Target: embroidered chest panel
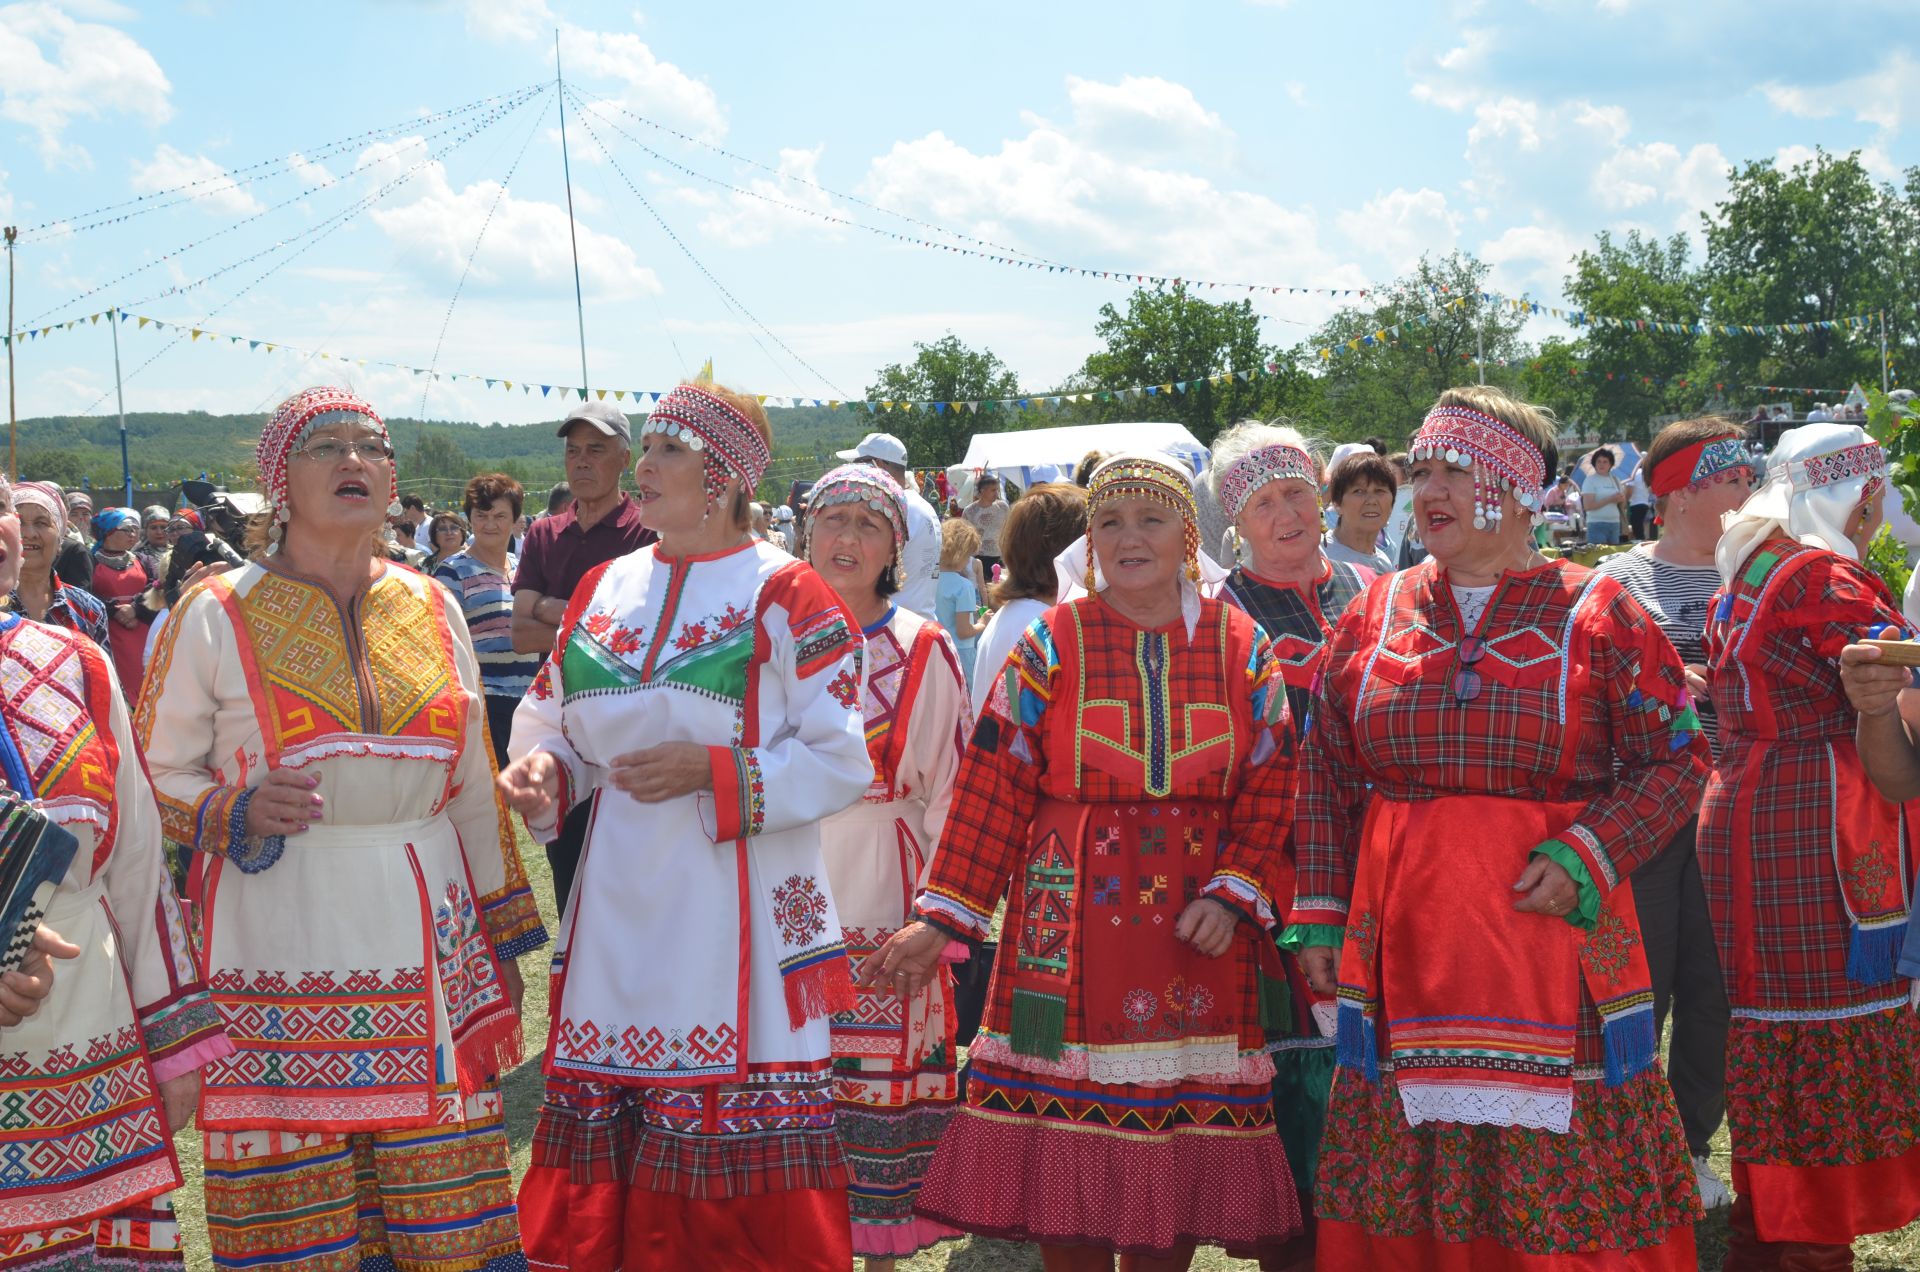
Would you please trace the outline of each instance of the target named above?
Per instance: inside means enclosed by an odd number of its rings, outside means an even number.
[[[8,724],[35,789],[27,793],[44,799],[69,794],[109,804],[113,797],[112,767],[89,709],[82,652],[77,645],[31,623],[17,623],[0,648],[0,693]]]
[[[889,626],[867,636],[865,651],[869,669],[865,689],[863,708],[868,749],[876,767],[875,785],[884,788],[888,783],[888,776],[880,768],[891,732],[896,722],[909,668],[909,655]]]
[[[1074,658],[1082,677],[1080,701],[1074,714],[1076,768],[1093,767],[1141,788],[1149,798],[1160,798],[1214,774],[1222,774],[1223,789],[1241,755],[1221,652],[1225,642],[1224,607],[1216,632],[1203,621],[1197,630],[1199,644],[1177,646],[1166,631],[1140,631],[1102,623],[1103,630],[1090,633],[1077,611],[1070,636],[1075,642]]]
[[[390,577],[375,583],[355,609],[343,613],[330,596],[310,584],[269,574],[238,600],[258,673],[272,690],[281,742],[295,745],[334,732],[458,738],[463,724],[462,694],[439,633],[442,617],[436,596],[420,594],[402,580]]]
[[[744,704],[756,627],[748,604],[725,602],[709,612],[677,611],[677,589],[670,587],[665,610],[658,616],[617,612],[598,604],[581,618],[569,637],[562,665],[567,700],[650,687],[674,687],[738,708]]]

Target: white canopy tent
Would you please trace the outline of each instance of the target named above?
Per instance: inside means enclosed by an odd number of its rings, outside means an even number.
[[[1210,453],[1183,425],[1172,422],[1133,421],[1071,426],[1013,432],[974,434],[964,460],[947,471],[955,490],[971,486],[974,475],[987,470],[1023,488],[1046,481],[1070,480],[1078,463],[1090,451],[1114,452],[1136,450],[1163,452],[1179,460],[1196,476],[1206,465]]]

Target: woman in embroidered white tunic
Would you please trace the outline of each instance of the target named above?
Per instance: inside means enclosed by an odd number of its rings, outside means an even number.
[[[458,599],[430,579],[372,554],[394,484],[391,446],[377,412],[352,394],[322,387],[294,395],[275,412],[260,440],[260,469],[273,510],[272,551],[250,566],[205,579],[182,595],[159,642],[137,721],[169,836],[213,858],[201,891],[202,934],[213,995],[238,1052],[208,1068],[202,1102],[210,1241],[222,1267],[297,1266],[305,1272],[351,1272],[380,1265],[406,1272],[508,1272],[521,1265],[500,1093],[493,1077],[520,1057],[516,957],[546,940],[503,807],[497,802],[478,666]]]
[[[928,868],[947,812],[964,744],[967,692],[952,639],[939,625],[893,603],[907,531],[904,496],[886,473],[871,464],[853,463],[833,469],[815,482],[808,505],[809,561],[837,591],[863,630],[867,676],[864,704],[867,746],[876,775],[863,800],[822,823],[821,835],[831,893],[843,924],[850,957],[861,962],[910,919],[910,904]],[[833,1017],[836,1118],[849,1159],[854,1251],[865,1257],[866,1272],[890,1272],[896,1260],[959,1232],[912,1213],[919,1186],[956,1105],[956,1022],[952,978],[944,972],[906,1000],[882,989],[860,989],[854,1011]]]
[[[575,593],[550,657],[516,715],[502,787],[538,838],[581,799],[595,803],[577,883],[564,918],[550,1010],[546,1096],[520,1201],[530,1264],[582,1272],[691,1267],[845,1270],[851,1259],[845,1156],[834,1130],[827,1014],[854,1006],[841,929],[821,865],[819,820],[857,801],[872,781],[861,709],[860,635],[839,599],[809,566],[750,536],[745,505],[767,462],[766,418],[752,398],[684,384],[662,399],[647,421],[634,482],[643,520],[660,542],[590,571]]]
[[[163,865],[158,814],[110,661],[85,635],[11,614],[0,615],[0,783],[79,839],[78,848],[46,911],[47,923],[79,947],[78,957],[60,966],[57,989],[25,1020],[8,1011],[0,1048],[0,1270],[61,1272],[180,1263],[178,1232],[165,1194],[182,1181],[170,1136],[191,1117],[201,1067],[231,1050],[198,970]],[[0,480],[0,591],[12,590],[20,568],[20,529],[5,482]]]

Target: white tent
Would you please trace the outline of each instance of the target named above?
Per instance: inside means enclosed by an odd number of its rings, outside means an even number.
[[[1133,450],[1158,451],[1176,457],[1196,476],[1208,462],[1209,450],[1179,423],[1134,421],[1071,426],[1000,433],[974,434],[963,462],[947,471],[956,485],[969,484],[975,472],[990,471],[1024,488],[1040,482],[1070,480],[1078,463],[1089,451],[1115,452]]]

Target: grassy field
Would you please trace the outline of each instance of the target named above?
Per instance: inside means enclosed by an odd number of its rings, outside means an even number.
[[[547,985],[542,960],[531,956],[522,963],[526,975],[525,1028],[529,1052],[534,1056],[508,1075],[505,1082],[508,1126],[515,1180],[527,1169],[542,1080],[537,1059],[547,1026]],[[1042,1268],[1036,1248],[970,1237],[944,1245],[898,1265],[906,1272],[1037,1272]],[[213,1267],[207,1244],[203,1210],[201,1151],[198,1131],[189,1129],[175,1140],[187,1186],[173,1197],[184,1229],[187,1266],[197,1272],[209,1272]],[[1920,1223],[1901,1231],[1862,1239],[1856,1246],[1858,1268],[1865,1272],[1895,1272],[1920,1268]],[[528,873],[550,931],[557,927],[550,875],[543,850],[523,839],[521,846]],[[1697,1226],[1696,1235],[1702,1271],[1719,1268],[1725,1242],[1725,1211],[1718,1212]],[[1232,1259],[1212,1250],[1201,1250],[1193,1266],[1203,1272],[1256,1269],[1255,1263]],[[1725,1130],[1715,1141],[1715,1159],[1724,1179],[1731,1171]]]

